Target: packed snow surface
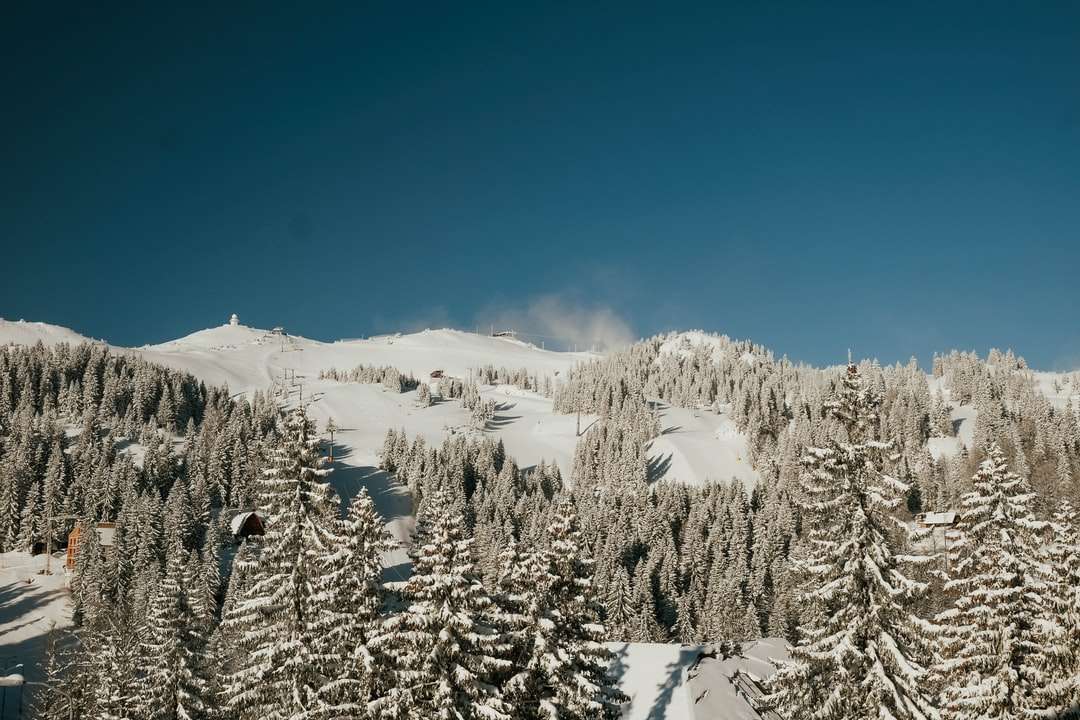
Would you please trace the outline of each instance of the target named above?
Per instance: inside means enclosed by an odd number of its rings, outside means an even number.
[[[0,553],[0,675],[6,675],[8,671],[21,673],[29,683],[44,681],[44,674],[40,662],[45,655],[46,636],[51,628],[61,629],[71,625],[71,607],[63,569],[64,553],[54,553],[51,564],[52,575],[41,574],[45,567],[47,557],[43,554],[34,556],[21,552]],[[15,711],[19,690],[9,690],[7,717],[16,718]],[[24,688],[26,695],[21,699],[24,709],[29,707],[35,687],[31,685]],[[22,663],[17,670],[11,668]]]
[[[728,657],[710,646],[642,643],[608,643],[615,656],[611,666],[620,688],[631,700],[623,707],[623,718],[630,720],[762,720],[746,695],[754,691],[753,682],[766,679],[774,672],[776,661],[788,659],[787,644],[781,639],[770,638],[744,644]]]
[[[661,405],[659,410],[662,434],[650,443],[647,453],[652,466],[657,469],[659,476],[668,479],[676,479],[689,484],[700,484],[708,482],[739,480],[749,492],[758,481],[758,474],[750,465],[747,438],[736,429],[734,422],[724,411],[718,414],[710,410],[692,410]]]

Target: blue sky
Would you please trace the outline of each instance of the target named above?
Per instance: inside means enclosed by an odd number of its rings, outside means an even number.
[[[885,3],[610,4],[322,4],[301,9],[271,2],[236,10],[155,7],[112,11],[38,3],[8,11],[0,33],[0,244],[0,316],[57,322],[122,345],[156,342],[221,322],[234,310],[252,326],[281,325],[323,339],[429,326],[511,323],[536,332],[565,332],[567,325],[640,336],[671,328],[703,328],[751,338],[800,361],[835,363],[847,350],[891,362],[950,348],[1014,347],[1038,367],[1080,367],[1080,81],[1080,5],[1073,3]]]

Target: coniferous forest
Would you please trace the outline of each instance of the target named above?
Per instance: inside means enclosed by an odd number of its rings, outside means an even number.
[[[617,718],[625,701],[612,672],[611,642],[729,645],[765,637],[786,639],[791,655],[766,682],[762,710],[785,719],[1080,718],[1080,425],[1075,407],[1051,404],[1022,358],[1010,353],[936,355],[929,375],[915,363],[883,367],[868,361],[823,369],[794,364],[757,345],[712,335],[706,344],[662,335],[581,364],[562,378],[484,367],[469,380],[445,379],[433,387],[391,367],[325,371],[324,380],[382,384],[393,394],[419,387],[417,408],[459,400],[472,415],[471,427],[438,443],[388,429],[379,463],[412,498],[411,571],[391,578],[383,558],[396,547],[366,490],[341,498],[335,490],[323,434],[301,404],[261,391],[243,397],[99,344],[0,348],[0,547],[29,554],[62,548],[77,527],[116,526],[111,549],[93,532],[81,532],[70,580],[75,628],[50,633],[46,684],[30,712],[37,718],[101,717],[155,720]],[[747,441],[758,484],[719,480],[695,485],[660,479],[646,449],[661,432],[657,409],[665,405],[729,414]],[[578,440],[569,478],[552,462],[521,468],[489,427],[497,411],[476,384],[509,384],[550,397],[557,413],[595,416]],[[952,455],[932,453],[933,439],[956,436],[950,410],[962,402],[977,411],[971,442]],[[956,512],[942,548],[921,519],[933,512]],[[266,532],[240,538],[230,521],[244,511],[257,511]]]

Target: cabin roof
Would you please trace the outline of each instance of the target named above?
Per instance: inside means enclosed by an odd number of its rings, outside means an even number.
[[[928,512],[921,515],[920,520],[923,524],[930,525],[950,525],[955,524],[957,517],[956,511],[945,511],[943,512]]]
[[[234,516],[230,522],[230,528],[233,535],[239,535],[247,520],[253,515],[257,516],[259,520],[265,523],[266,517],[257,511],[245,511]]]

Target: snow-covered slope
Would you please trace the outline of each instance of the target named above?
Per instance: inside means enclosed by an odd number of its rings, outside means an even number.
[[[10,671],[22,674],[28,682],[40,682],[45,679],[40,660],[44,657],[48,632],[53,628],[61,629],[71,625],[71,606],[62,568],[65,560],[63,552],[54,553],[51,564],[52,575],[39,574],[44,570],[46,558],[44,554],[33,556],[20,552],[0,553],[0,675],[16,664],[22,664],[21,668]],[[16,718],[15,711],[19,690],[12,690],[7,698],[9,718]],[[24,713],[30,706],[35,688],[27,685],[23,699]]]
[[[762,720],[746,695],[754,693],[754,680],[763,680],[775,672],[775,661],[787,659],[787,644],[781,639],[770,638],[743,644],[734,654],[726,657],[707,646],[639,643],[608,643],[615,656],[611,667],[620,688],[631,700],[623,710],[623,718],[630,720]]]
[[[210,383],[227,384],[235,391],[244,392],[265,387],[286,369],[308,380],[315,379],[320,371],[332,368],[347,370],[360,365],[390,366],[425,379],[433,370],[443,370],[446,374],[464,377],[469,370],[488,365],[515,370],[523,367],[540,377],[555,377],[592,354],[547,351],[509,338],[498,338],[445,329],[367,339],[327,343],[291,335],[277,335],[265,330],[227,325],[193,333],[180,339],[135,350],[151,361],[189,372]]]
[[[1080,371],[1065,373],[1035,371],[1033,374],[1036,385],[1055,407],[1064,408],[1071,404],[1075,408],[1080,407]]]
[[[149,361],[190,373],[212,385],[225,385],[238,394],[264,389],[287,374],[301,383],[312,414],[321,424],[331,417],[344,429],[337,437],[351,448],[347,466],[373,468],[387,427],[405,428],[410,435],[421,434],[436,444],[449,433],[465,429],[468,418],[458,403],[445,403],[421,410],[415,407],[415,395],[386,393],[380,387],[317,380],[320,371],[332,368],[347,370],[359,365],[392,366],[425,381],[434,369],[463,378],[472,369],[488,365],[513,371],[522,368],[539,377],[558,378],[577,363],[592,358],[593,354],[548,351],[510,338],[499,338],[445,329],[330,343],[238,325],[223,325],[191,333],[173,341],[118,351],[138,354]],[[666,407],[660,411],[662,435],[649,446],[655,480],[667,478],[694,484],[738,478],[750,487],[758,477],[749,464],[745,440],[723,414]],[[568,478],[576,442],[576,418],[553,414],[551,401],[537,394],[505,386],[482,388],[482,395],[499,403],[498,415],[490,432],[499,436],[519,464],[526,468],[542,460],[556,462]],[[72,331],[43,323],[1,322],[0,344],[12,342],[19,344],[86,340]],[[693,334],[701,342],[710,342],[710,335]],[[592,418],[582,418],[582,427],[587,427]]]
[[[391,366],[425,381],[435,369],[459,378],[476,368],[489,365],[513,371],[522,368],[539,377],[557,378],[593,354],[548,351],[513,339],[486,336],[445,329],[330,343],[239,325],[225,325],[201,330],[169,342],[115,351],[138,354],[146,360],[190,373],[211,385],[226,385],[239,395],[266,388],[287,376],[295,379],[291,401],[299,401],[301,392],[312,416],[322,427],[332,417],[340,429],[334,483],[342,496],[349,499],[362,484],[368,486],[397,539],[407,541],[411,532],[410,501],[378,468],[378,455],[387,428],[404,428],[410,436],[420,434],[432,443],[439,443],[449,434],[467,430],[468,416],[457,401],[421,409],[416,407],[415,393],[389,393],[379,386],[318,380],[319,372],[331,368],[346,370],[360,365]],[[663,434],[650,445],[654,481],[669,478],[691,484],[739,479],[751,486],[758,478],[749,464],[745,440],[723,414],[667,407],[660,412]],[[509,454],[524,468],[543,461],[556,462],[568,479],[577,440],[577,418],[553,413],[551,399],[510,386],[484,386],[481,395],[497,401],[498,413],[488,432],[502,438]],[[0,323],[0,343],[78,342],[86,340],[72,330],[42,323]],[[582,417],[583,429],[595,418]]]
[[[717,414],[710,410],[694,410],[661,406],[660,415],[662,434],[650,443],[648,454],[652,466],[662,472],[662,477],[681,481],[690,484],[701,484],[706,482],[740,480],[749,492],[758,481],[758,474],[750,465],[747,438],[736,429],[734,423],[725,413]]]
[[[227,325],[199,331],[166,343],[114,351],[138,354],[148,361],[191,373],[211,385],[227,384],[238,395],[265,388],[287,376],[294,378],[289,399],[293,404],[302,397],[320,428],[332,417],[336,422],[334,471],[330,479],[343,498],[350,498],[363,486],[373,496],[393,536],[406,546],[413,527],[410,497],[379,466],[379,454],[387,428],[404,428],[410,436],[419,435],[436,444],[449,434],[467,431],[468,415],[456,400],[418,409],[415,391],[399,394],[371,384],[342,383],[317,379],[320,371],[335,367],[344,371],[360,365],[391,366],[425,381],[435,369],[462,378],[472,369],[490,365],[556,379],[591,354],[546,351],[518,341],[443,330],[329,343],[237,325]],[[659,415],[664,432],[649,448],[657,479],[668,477],[691,483],[739,478],[749,485],[757,480],[747,458],[746,443],[723,414],[663,407]],[[490,432],[502,438],[508,453],[523,467],[554,460],[568,478],[577,439],[577,417],[553,414],[551,400],[513,386],[483,386],[481,394],[497,403],[498,410]],[[673,645],[628,645],[617,649],[617,668],[623,688],[635,698],[626,717],[694,719],[684,686],[685,668],[701,659],[701,650]],[[59,576],[38,578],[29,586],[22,575],[5,589],[14,597],[33,597],[45,620],[38,621],[34,612],[0,617],[0,630],[27,651],[27,657],[39,657],[49,621],[68,622],[66,594],[57,584]],[[87,339],[67,329],[40,323],[0,322],[0,344],[82,342]],[[388,578],[397,579],[407,571],[408,558],[403,548],[385,558]],[[583,430],[596,418],[581,416]],[[10,557],[25,566],[30,559]],[[37,570],[26,566],[24,576]]]
[[[12,321],[0,318],[0,345],[14,344],[19,345],[34,345],[39,341],[48,346],[65,342],[75,344],[86,342],[99,342],[83,336],[68,328],[40,322],[28,322],[24,320]]]

